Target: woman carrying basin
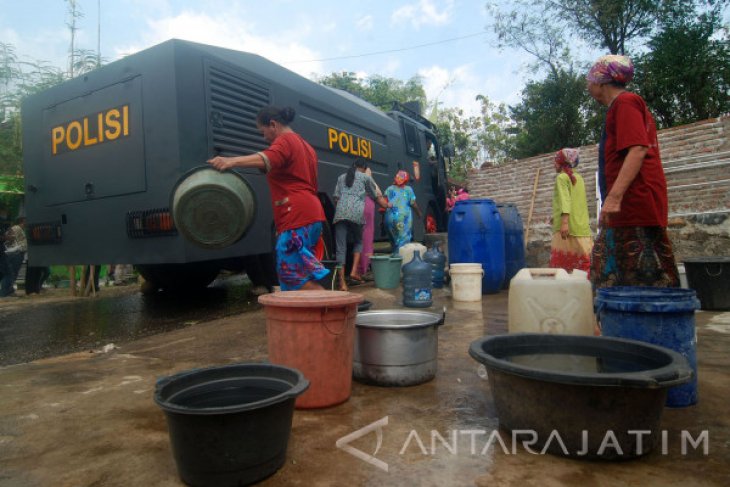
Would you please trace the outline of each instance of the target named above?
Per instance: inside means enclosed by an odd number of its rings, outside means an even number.
[[[256,118],[257,127],[270,146],[263,151],[248,155],[228,157],[217,156],[207,161],[220,172],[234,167],[247,168],[257,168],[266,174],[271,195],[277,237],[276,248],[277,274],[282,290],[313,289],[323,289],[316,281],[330,273],[315,256],[314,249],[321,236],[325,214],[317,194],[318,159],[315,151],[302,137],[288,126],[294,120],[295,112],[291,107],[280,108],[268,105],[259,111]]]

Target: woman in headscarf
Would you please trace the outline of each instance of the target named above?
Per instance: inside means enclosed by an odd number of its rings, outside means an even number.
[[[366,196],[376,200],[383,208],[387,208],[389,204],[383,197],[373,179],[365,173],[368,167],[366,158],[357,158],[347,172],[339,176],[333,194],[336,205],[335,215],[333,221],[335,227],[336,247],[336,258],[341,271],[339,277],[339,289],[346,292],[348,288],[344,273],[348,240],[353,241],[353,259],[350,280],[357,282],[362,282],[362,278],[358,271],[360,258],[363,247],[363,226],[365,222],[364,211]]]
[[[584,180],[574,169],[579,163],[579,149],[563,148],[556,153],[554,159],[554,167],[557,174],[554,187],[552,206],[553,213],[552,222],[553,235],[551,245],[550,267],[557,268],[562,268],[569,272],[578,269],[588,272],[590,268],[590,257],[593,244],[591,234]]]
[[[407,172],[403,170],[399,170],[394,179],[394,184],[387,188],[385,194],[390,206],[385,213],[385,223],[392,246],[392,253],[397,254],[400,248],[412,240],[412,208],[420,218],[424,217],[416,202],[416,197],[412,188],[408,186],[409,176]]]
[[[256,126],[270,146],[261,152],[242,156],[227,157],[217,156],[207,161],[220,172],[234,167],[259,169],[266,174],[271,195],[277,238],[276,247],[277,273],[282,290],[313,289],[323,289],[316,281],[326,276],[329,272],[315,256],[314,249],[321,236],[325,215],[317,193],[318,160],[315,150],[298,134],[289,127],[295,116],[295,112],[291,107],[279,108],[268,105],[257,113]]]
[[[671,243],[666,232],[668,217],[668,202],[666,181],[661,162],[655,122],[642,98],[626,90],[626,86],[633,77],[635,67],[627,56],[609,55],[598,59],[586,76],[588,93],[597,101],[608,108],[603,132],[599,146],[599,183],[602,205],[599,221],[599,234],[593,249],[591,265],[591,280],[595,288],[615,286],[648,286],[679,287],[678,273]]]

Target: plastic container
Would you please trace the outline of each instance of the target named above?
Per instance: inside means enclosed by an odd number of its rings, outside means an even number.
[[[516,433],[520,430],[531,432],[537,444],[529,447],[538,452],[547,447],[548,453],[580,459],[623,460],[646,455],[661,442],[660,423],[668,388],[686,382],[693,375],[685,357],[669,349],[632,340],[605,337],[539,334],[508,334],[481,338],[470,345],[469,353],[477,361],[485,365],[500,426]],[[577,367],[553,369],[555,355],[576,359]],[[515,357],[532,357],[531,365],[514,362]],[[644,432],[640,449],[637,440],[639,431]],[[555,441],[557,432],[561,441]]]
[[[432,247],[434,243],[438,241],[441,244],[440,249],[445,256],[448,264],[448,232],[438,232],[436,233],[428,233],[424,234],[423,243],[428,247]]]
[[[444,323],[445,316],[423,311],[405,310],[394,309],[359,313],[357,317],[353,373],[354,378],[361,382],[383,386],[410,386],[420,384],[434,378],[437,371],[438,327]]]
[[[468,302],[482,301],[482,279],[484,272],[481,263],[452,263],[449,267],[449,272],[451,279],[451,285],[452,297],[453,301]]]
[[[496,204],[503,224],[504,231],[505,253],[505,276],[502,288],[509,287],[511,280],[520,270],[526,266],[525,257],[524,228],[522,220],[516,205],[511,203]]]
[[[196,245],[204,248],[219,249],[227,247],[239,240],[251,226],[256,214],[256,198],[250,186],[242,176],[232,171],[221,172],[208,166],[193,169],[183,176],[172,192],[171,207],[175,226],[186,239]]]
[[[494,202],[488,199],[470,199],[456,202],[449,219],[449,232],[448,243],[450,263],[481,263],[484,272],[482,279],[482,294],[496,293],[501,290],[505,274],[505,259],[504,230],[499,212]]]
[[[300,372],[290,368],[268,364],[238,364],[186,371],[158,380],[153,398],[165,413],[174,457],[180,477],[186,484],[198,486],[234,486],[251,484],[272,475],[284,464],[291,429],[295,398],[307,390],[308,382]]]
[[[415,250],[411,262],[402,267],[403,277],[403,305],[408,307],[417,308],[423,308],[432,306],[432,266],[421,259],[419,250]]]
[[[321,291],[311,290],[278,292],[260,296],[259,301],[265,308],[269,360],[273,363],[295,368],[301,371],[310,381],[310,389],[296,400],[296,407],[302,409],[327,407],[342,403],[348,399],[351,393],[354,332],[358,304],[364,300],[362,295],[339,291]]]
[[[393,289],[398,287],[400,283],[402,257],[398,256],[388,256],[376,255],[371,257],[371,266],[374,277],[375,286],[380,289]]]
[[[698,401],[695,322],[694,312],[700,307],[694,291],[680,288],[634,287],[626,287],[598,288],[595,304],[603,336],[633,339],[669,348],[682,354],[688,361],[694,372],[694,376],[688,384],[669,389],[666,405],[670,407],[682,407],[694,404]]]
[[[432,288],[442,288],[444,284],[444,278],[446,261],[446,257],[440,249],[441,242],[436,239],[433,243],[431,248],[423,255],[423,260],[432,266]]]
[[[571,275],[563,269],[549,268],[524,268],[517,273],[511,281],[508,299],[508,331],[512,333],[523,332],[557,334],[593,335],[595,324],[592,288],[585,272],[576,269]]]
[[[418,250],[422,256],[428,250],[423,244],[411,242],[402,246],[399,250],[398,254],[402,259],[401,266],[405,266],[406,264],[410,263],[413,258],[414,251]]]
[[[701,257],[684,259],[688,287],[696,291],[703,310],[730,310],[730,256],[719,256],[717,257]]]

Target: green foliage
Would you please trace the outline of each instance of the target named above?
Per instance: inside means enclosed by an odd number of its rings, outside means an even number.
[[[394,101],[402,103],[413,101],[418,101],[422,106],[426,106],[426,95],[419,77],[414,77],[406,81],[380,76],[373,76],[366,78],[359,78],[354,72],[340,72],[321,77],[317,81],[321,84],[348,92],[374,105],[384,111],[391,110]]]
[[[603,117],[598,106],[586,93],[584,75],[560,70],[557,74],[549,74],[543,81],[530,81],[522,92],[522,102],[510,108],[512,117],[519,128],[511,154],[516,159],[554,151],[564,147],[577,147],[598,141]]]
[[[496,105],[483,95],[477,95],[476,100],[480,102],[480,113],[476,116],[467,116],[461,108],[449,108],[434,112],[432,116],[432,122],[437,126],[440,146],[451,145],[454,149],[454,155],[449,166],[449,178],[464,182],[468,179],[468,171],[484,163],[497,164],[503,162],[510,157],[514,138],[512,131],[512,122],[508,114],[508,110],[505,104]]]
[[[669,13],[663,22],[662,29],[649,42],[650,51],[635,59],[637,92],[646,100],[660,127],[669,127],[690,123],[730,112],[730,50],[728,33],[722,27],[719,7],[695,16],[686,4],[678,9]]]
[[[650,34],[662,10],[662,4],[685,0],[548,0],[546,3],[555,18],[563,19],[577,35],[593,44],[608,49],[611,54],[626,54],[627,43],[635,39],[641,39]]]

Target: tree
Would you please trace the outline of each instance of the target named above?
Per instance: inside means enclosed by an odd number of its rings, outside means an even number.
[[[544,1],[536,0],[514,0],[511,4],[511,10],[503,10],[495,4],[488,4],[487,7],[493,18],[492,28],[498,38],[497,47],[501,49],[505,47],[517,48],[526,52],[535,58],[536,63],[529,66],[535,71],[545,67],[555,75],[560,69],[570,69],[572,63],[569,51],[566,45],[566,32],[562,22],[555,22],[552,17],[552,13]]]
[[[373,76],[366,78],[359,78],[354,72],[340,72],[321,77],[317,81],[321,84],[346,91],[374,105],[384,111],[391,110],[394,101],[402,103],[413,101],[419,102],[422,107],[426,106],[426,95],[419,77],[413,77],[406,81],[380,76]]]
[[[461,108],[449,108],[438,111],[432,121],[436,126],[440,144],[443,146],[447,144],[454,147],[454,156],[449,167],[449,176],[453,179],[460,181],[467,181],[469,169],[479,166],[486,161],[496,165],[503,162],[510,156],[514,137],[512,131],[513,124],[508,114],[508,110],[505,104],[496,105],[483,95],[477,95],[476,100],[480,102],[480,114],[475,116],[467,116]]]
[[[553,12],[553,18],[565,19],[576,33],[584,39],[607,49],[612,54],[625,54],[627,45],[631,40],[644,38],[650,34],[663,9],[662,5],[686,0],[546,0],[547,8]]]
[[[583,75],[572,72],[560,71],[555,75],[551,73],[543,81],[529,81],[523,91],[521,103],[510,107],[511,115],[518,128],[511,154],[514,158],[529,157],[538,154],[555,151],[563,147],[577,147],[597,141],[599,136],[603,117],[597,104],[590,98],[585,89],[585,80]]]
[[[636,68],[635,89],[647,102],[655,116],[660,127],[670,127],[721,115],[730,111],[730,50],[727,31],[722,28],[722,18],[719,6],[699,14],[686,5],[668,13],[662,23],[661,30],[649,42],[650,51],[635,59]]]

